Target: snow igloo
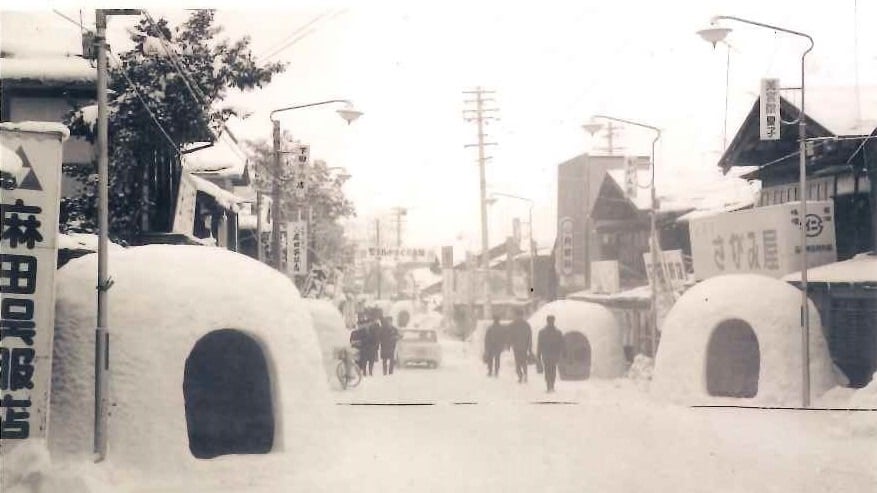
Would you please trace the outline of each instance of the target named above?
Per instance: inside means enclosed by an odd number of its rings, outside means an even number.
[[[802,373],[801,334],[800,317],[801,293],[797,288],[774,278],[751,274],[736,274],[713,277],[692,287],[673,306],[663,323],[651,389],[654,394],[685,404],[707,404],[746,399],[747,403],[763,405],[796,406],[801,404]],[[832,365],[816,306],[809,302],[809,337],[811,395],[817,397],[835,385]]]
[[[114,282],[109,292],[109,385],[108,454],[104,466],[150,482],[189,477],[226,484],[253,481],[266,473],[265,463],[277,463],[277,471],[299,471],[325,448],[321,437],[332,409],[319,345],[310,311],[289,278],[248,257],[219,248],[198,246],[152,245],[109,252],[109,274]],[[92,254],[73,260],[57,272],[56,332],[54,342],[48,445],[54,461],[91,460],[93,433],[94,357],[97,256]]]
[[[558,363],[558,376],[564,380],[581,380],[591,378],[615,378],[621,376],[625,369],[625,362],[620,328],[616,319],[610,310],[600,304],[571,300],[559,300],[545,304],[530,316],[528,321],[533,329],[534,351],[536,351],[538,333],[546,324],[547,316],[554,315],[557,328],[562,332],[565,344],[565,357]]]
[[[337,362],[335,353],[336,349],[345,348],[349,345],[349,333],[342,315],[338,308],[328,300],[304,298],[310,311],[321,349],[324,370],[331,389],[341,390],[341,386],[336,375]]]

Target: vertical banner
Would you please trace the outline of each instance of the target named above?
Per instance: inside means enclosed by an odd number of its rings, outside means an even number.
[[[304,275],[308,274],[307,256],[307,221],[292,221],[287,223],[287,269],[290,274],[299,275]]]
[[[32,123],[0,123],[0,144],[4,149],[4,160],[16,155],[22,165],[16,172],[14,188],[2,190],[2,233],[0,241],[0,370],[0,451],[6,451],[14,443],[33,438],[46,438],[48,406],[51,384],[51,361],[53,346],[55,297],[54,280],[57,258],[62,142],[70,133],[60,124]],[[2,169],[9,170],[7,162]]]
[[[446,269],[451,269],[454,267],[453,262],[453,246],[443,246],[441,251],[442,253],[442,267]]]
[[[559,228],[560,234],[560,241],[558,259],[558,271],[563,277],[567,277],[573,274],[574,261],[573,236],[573,219],[569,217],[565,217],[560,220]]]
[[[188,173],[183,172],[180,179],[174,216],[172,232],[189,235],[193,235],[197,190]]]
[[[766,78],[761,80],[760,102],[760,140],[780,140],[780,111],[779,88],[779,79],[771,78]]]
[[[301,201],[306,198],[308,191],[308,183],[309,145],[297,144],[292,153],[292,164],[294,175],[294,189],[296,199]]]
[[[636,160],[629,156],[625,158],[625,173],[624,177],[625,185],[625,195],[629,198],[635,198],[637,195],[637,171]]]

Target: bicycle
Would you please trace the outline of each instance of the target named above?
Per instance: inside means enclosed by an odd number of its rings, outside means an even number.
[[[356,387],[362,381],[362,374],[358,365],[356,365],[350,352],[347,348],[340,348],[336,350],[335,358],[339,361],[336,370],[336,375],[343,389]]]

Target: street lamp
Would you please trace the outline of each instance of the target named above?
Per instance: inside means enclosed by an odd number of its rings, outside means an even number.
[[[803,407],[810,407],[809,337],[808,280],[807,273],[808,265],[806,220],[807,216],[806,163],[805,83],[805,57],[813,49],[814,43],[812,37],[804,33],[753,21],[731,16],[716,16],[711,19],[711,27],[698,31],[699,35],[714,46],[718,42],[723,40],[732,29],[716,26],[718,20],[730,20],[787,33],[806,38],[809,42],[809,46],[801,56],[801,99],[798,122],[799,136],[799,181],[801,209],[800,239],[801,259],[801,282],[802,296],[801,300],[802,342],[802,401]]]
[[[533,218],[532,214],[534,204],[533,200],[523,197],[511,194],[497,192],[493,192],[492,196],[500,196],[525,201],[529,204],[528,209],[528,233],[530,255],[529,270],[529,282],[530,288],[529,295],[531,304],[531,308],[535,308],[535,263],[536,245],[533,236]]]
[[[661,130],[656,127],[628,120],[598,114],[591,117],[591,121],[581,126],[592,135],[603,126],[594,120],[602,119],[636,126],[652,130],[656,133],[651,146],[651,175],[650,188],[651,200],[650,223],[650,250],[652,266],[651,285],[651,307],[650,312],[653,352],[656,353],[657,347],[657,275],[659,263],[658,254],[660,246],[656,227],[657,205],[655,183],[655,146],[661,135]]]
[[[275,113],[329,104],[340,103],[346,103],[346,107],[336,111],[349,125],[364,113],[355,109],[349,100],[336,99],[318,102],[275,109],[269,115],[273,128],[273,142],[274,176],[272,180],[272,254],[274,266],[278,271],[282,268],[280,237],[281,206],[280,181],[277,176],[281,168],[280,127],[280,122],[273,117]]]

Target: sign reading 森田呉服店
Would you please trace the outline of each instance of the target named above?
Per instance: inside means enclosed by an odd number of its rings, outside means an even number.
[[[801,227],[805,228],[807,237],[808,267],[814,267],[836,261],[835,227],[832,201],[808,201],[807,214],[803,218],[801,202],[794,202],[727,213],[692,220],[689,225],[695,278],[701,280],[721,274],[738,273],[756,273],[778,278],[801,270]]]
[[[54,278],[57,262],[57,253],[62,143],[69,135],[67,128],[57,123],[25,122],[0,124],[0,144],[4,149],[4,160],[17,158],[16,163],[4,163],[3,170],[12,175],[15,183],[0,191],[2,214],[2,232],[0,239],[0,378],[0,451],[6,452],[10,445],[31,438],[46,438],[47,420],[51,380],[51,364],[54,327]]]
[[[298,275],[304,275],[308,273],[307,250],[308,241],[307,236],[307,221],[292,221],[287,223],[287,269],[290,273]]]

